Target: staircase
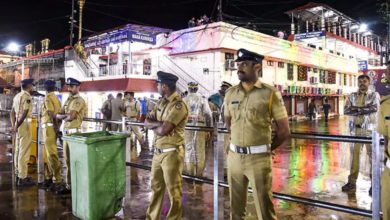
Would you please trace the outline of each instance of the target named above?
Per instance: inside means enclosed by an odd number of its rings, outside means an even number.
[[[175,74],[179,79],[177,83],[177,88],[182,92],[189,90],[187,84],[190,82],[198,82],[199,86],[199,88],[198,92],[207,97],[210,94],[211,90],[206,85],[205,80],[200,78],[200,76],[192,75],[186,71],[176,63],[173,59],[166,55],[164,55],[159,57],[158,68],[163,71],[169,72]]]
[[[86,62],[80,58],[80,57],[74,49],[70,49],[65,51],[65,61],[73,61],[73,63],[77,66],[80,71],[79,71],[84,78],[92,78],[98,76],[98,72],[99,70],[96,64],[89,58],[87,60],[87,62]]]

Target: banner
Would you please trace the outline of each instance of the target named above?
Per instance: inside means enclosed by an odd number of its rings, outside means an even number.
[[[131,31],[124,31],[120,32],[112,33],[97,37],[92,39],[88,39],[88,40],[84,42],[84,47],[87,48],[103,46],[107,45],[111,43],[118,43],[128,41],[132,41],[145,43],[152,44],[156,44],[156,36],[152,34],[148,33],[143,33]]]
[[[362,72],[370,77],[371,79],[376,91],[377,92],[382,96],[389,95],[390,93],[390,83],[388,83],[385,77],[385,69],[381,69],[377,70],[367,70]]]
[[[299,34],[295,34],[294,36],[294,40],[299,40],[313,38],[317,38],[325,36],[325,31],[319,31],[317,32],[311,32]]]

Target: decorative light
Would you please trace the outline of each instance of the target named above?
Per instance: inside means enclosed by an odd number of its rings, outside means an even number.
[[[19,51],[19,47],[20,47],[17,43],[13,42],[9,43],[9,44],[6,49],[11,52],[17,52]]]
[[[367,24],[362,23],[359,27],[358,33],[359,32],[365,32],[366,31],[368,27]]]

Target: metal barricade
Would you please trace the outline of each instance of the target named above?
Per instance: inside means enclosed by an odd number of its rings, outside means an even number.
[[[375,220],[379,220],[381,215],[380,210],[380,160],[381,156],[380,149],[381,140],[377,132],[373,130],[372,137],[367,137],[336,135],[314,134],[301,133],[297,132],[292,132],[292,138],[297,139],[327,140],[328,141],[372,144],[373,157],[372,158],[372,170],[373,194],[372,211],[363,209],[350,207],[338,204],[327,202],[291,195],[275,192],[273,194],[274,198],[292,202],[300,203],[306,205],[343,212],[356,215],[371,217]],[[214,142],[213,171],[213,179],[199,176],[194,176],[183,174],[183,178],[201,183],[213,185],[213,195],[214,199],[213,204],[213,211],[214,219],[220,219],[223,217],[218,215],[222,213],[218,210],[221,208],[219,202],[220,198],[219,187],[228,188],[228,183],[220,180],[223,175],[221,171],[224,168],[220,166],[222,159],[220,155],[220,149],[217,149],[218,146]],[[112,123],[121,125],[124,131],[126,131],[126,126],[143,126],[143,123],[135,122],[128,122],[125,117],[120,121],[90,118],[84,118],[84,121],[93,122],[101,122]],[[38,153],[38,182],[43,181],[43,146],[41,139],[40,132],[37,132],[38,136],[37,139],[38,147],[42,152],[42,153]],[[227,130],[222,128],[210,127],[187,126],[186,130],[211,132],[215,135],[220,134],[226,134]],[[126,165],[138,169],[150,170],[152,167],[134,163],[130,161]],[[251,192],[251,188],[247,191]]]

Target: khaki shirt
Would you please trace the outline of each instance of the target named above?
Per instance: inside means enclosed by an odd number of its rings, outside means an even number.
[[[55,94],[54,92],[51,92],[47,94],[44,100],[44,102],[41,109],[42,116],[41,121],[43,123],[53,123],[52,118],[49,116],[48,111],[51,111],[55,116],[60,111],[61,105],[61,104],[58,98]]]
[[[76,128],[80,128],[81,126],[84,115],[86,114],[87,108],[86,104],[83,98],[78,94],[74,95],[70,95],[63,106],[60,111],[61,114],[69,114],[72,110],[77,112],[76,117],[74,120],[65,122],[64,127],[65,129]]]
[[[224,102],[224,117],[231,117],[231,143],[237,146],[244,147],[267,144],[271,144],[272,123],[272,119],[277,120],[283,119],[288,117],[281,94],[273,87],[264,83],[261,83],[259,79],[255,84],[253,89],[250,92],[246,93],[241,84],[234,86],[227,91]]]
[[[111,109],[112,111],[111,116],[111,120],[122,120],[122,113],[121,109],[123,106],[124,102],[123,100],[119,98],[116,98],[111,101]]]
[[[349,116],[349,112],[351,108],[352,107],[364,107],[374,105],[378,107],[379,107],[379,94],[375,92],[371,92],[369,91],[365,93],[357,92],[351,93],[347,100],[345,105],[344,108],[344,113]],[[356,126],[360,126],[365,129],[371,130],[373,125],[376,124],[376,112],[371,113],[353,116],[353,124]]]
[[[135,118],[139,116],[140,114],[140,103],[136,100],[135,99],[131,101],[128,99],[129,100],[125,100],[124,104],[125,108],[125,113],[126,117],[131,118]]]
[[[382,99],[379,111],[378,124],[378,132],[384,136],[387,136],[389,139],[390,137],[390,120],[385,120],[385,117],[390,117],[390,95],[387,95]],[[386,150],[388,154],[390,153],[390,142],[389,142]],[[390,155],[387,155],[386,156],[390,159]]]
[[[31,95],[27,92],[23,90],[17,94],[14,98],[13,100],[13,104],[12,108],[13,108],[16,114],[16,118],[17,120],[22,116],[23,112],[27,110],[28,112],[26,118],[31,118],[32,116],[32,99]]]
[[[165,136],[161,136],[157,135],[156,138],[156,147],[160,149],[169,148],[180,146],[184,144],[184,133],[186,122],[187,124],[188,110],[187,105],[183,102],[181,96],[175,92],[168,98],[163,98],[159,100],[153,111],[149,114],[156,117],[157,121],[162,122],[167,121],[175,125],[175,127],[171,133]]]

